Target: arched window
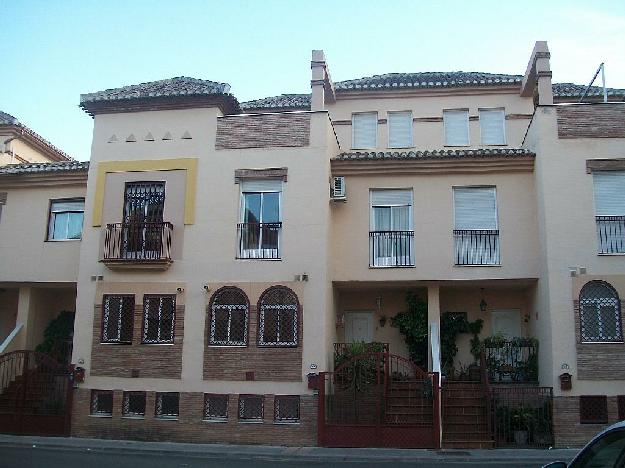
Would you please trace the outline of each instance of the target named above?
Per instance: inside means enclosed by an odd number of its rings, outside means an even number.
[[[619,342],[623,340],[622,332],[621,313],[621,308],[619,298],[617,292],[609,283],[602,281],[590,281],[584,285],[580,293],[579,300],[581,342]]]
[[[249,315],[249,302],[247,296],[241,289],[234,287],[223,287],[214,293],[209,306],[210,314],[210,322],[209,345],[236,346],[243,346],[247,345]]]
[[[258,342],[259,346],[297,346],[299,341],[298,330],[298,322],[299,302],[294,292],[288,288],[281,286],[275,286],[266,290],[261,296],[259,303],[259,323]]]

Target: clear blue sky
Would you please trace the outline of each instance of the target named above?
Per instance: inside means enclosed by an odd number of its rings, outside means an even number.
[[[588,82],[600,62],[605,61],[608,86],[625,88],[625,0],[606,1],[418,1],[380,0],[188,1],[0,0],[2,35],[0,43],[0,109],[9,113],[77,159],[89,159],[93,120],[77,107],[81,93],[177,76],[186,76],[228,82],[239,101],[285,93],[309,91],[311,48],[325,49],[334,81],[390,72],[459,70],[523,74],[535,40],[549,40],[554,81]]]

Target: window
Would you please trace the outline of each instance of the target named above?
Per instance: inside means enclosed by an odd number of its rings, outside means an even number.
[[[618,416],[618,420],[621,421],[625,420],[625,395],[621,395],[617,396],[617,404]]]
[[[102,331],[101,343],[131,343],[133,334],[134,314],[135,299],[133,295],[104,295],[103,300]]]
[[[281,395],[279,396],[275,396],[274,403],[274,420],[277,422],[298,422],[300,418],[300,397],[296,395]]]
[[[505,113],[504,109],[479,109],[479,116],[481,136],[481,143],[484,145],[506,145],[505,122]]]
[[[225,287],[220,289],[213,295],[210,306],[210,324],[209,345],[216,345],[243,346],[247,345],[249,310],[249,302],[244,292],[238,288],[234,287]]]
[[[144,312],[143,343],[174,343],[175,314],[175,295],[144,295]]]
[[[389,148],[408,148],[413,146],[413,126],[412,111],[403,111],[399,112],[388,112],[388,144]]]
[[[412,207],[413,203],[412,190],[390,190],[371,190],[370,246],[370,266],[414,266],[413,240],[414,239]]]
[[[7,192],[0,192],[0,220],[2,216],[2,210],[4,205],[6,205],[7,199]]]
[[[74,199],[70,200],[52,200],[50,204],[50,208],[48,234],[48,240],[76,240],[81,239],[84,213],[84,199]]]
[[[146,393],[139,391],[132,391],[123,393],[123,398],[122,415],[125,417],[145,417],[146,397]]]
[[[228,406],[229,396],[225,394],[205,394],[204,407],[204,420],[226,421],[228,418]]]
[[[469,113],[467,109],[464,110],[444,110],[443,113],[445,144],[447,146],[469,146]]]
[[[356,113],[352,114],[352,149],[373,149],[377,147],[377,112],[368,112],[366,113]]]
[[[163,419],[177,419],[179,415],[179,393],[171,392],[167,392],[165,393],[157,393],[156,396],[155,417]]]
[[[238,258],[275,259],[280,259],[280,234],[282,225],[281,220],[281,201],[282,179],[260,179],[258,180],[247,180],[241,183],[241,207],[240,222],[238,226]]]
[[[91,395],[91,415],[100,416],[112,416],[113,406],[113,391],[107,390],[92,390]]]
[[[605,281],[592,281],[585,284],[580,293],[579,300],[580,322],[580,336],[582,342],[623,342],[621,316],[621,309],[619,297],[615,289]]]
[[[597,234],[600,254],[625,253],[625,171],[593,171],[593,181]]]
[[[579,396],[580,414],[580,424],[604,424],[608,422],[607,401],[607,396]]]
[[[260,299],[259,316],[259,346],[298,346],[298,319],[299,303],[297,297],[294,292],[287,288],[282,286],[278,286],[267,289],[262,295]]]
[[[496,192],[495,187],[456,187],[453,189],[455,226],[453,231],[455,248],[454,256],[456,265],[500,265],[499,240],[499,234],[497,218]]]
[[[243,421],[262,421],[264,416],[264,399],[263,395],[239,395],[239,419]]]

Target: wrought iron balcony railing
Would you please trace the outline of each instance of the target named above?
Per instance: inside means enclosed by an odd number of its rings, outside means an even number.
[[[508,382],[511,383],[533,383],[538,382],[538,343],[536,339],[530,338],[514,338],[510,340],[504,340],[496,338],[485,338],[483,346],[484,359],[487,369],[489,380],[494,383]]]
[[[244,259],[280,259],[280,239],[282,224],[280,221],[273,223],[239,223],[237,226],[238,249],[237,258]]]
[[[103,261],[118,263],[171,263],[171,253],[173,225],[169,222],[130,222],[128,223],[119,223],[107,224],[106,228]]]
[[[414,249],[413,245],[414,239],[414,231],[370,231],[369,237],[370,267],[391,267],[414,266]]]
[[[453,230],[454,242],[454,260],[456,265],[500,265],[500,259],[499,236],[499,230]]]
[[[599,253],[604,254],[625,253],[625,216],[596,216],[596,223],[599,248]]]

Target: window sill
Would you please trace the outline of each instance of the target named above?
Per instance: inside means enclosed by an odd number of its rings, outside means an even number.
[[[489,144],[481,143],[481,146],[488,147],[503,147],[510,146],[506,143],[496,144]]]
[[[454,264],[454,267],[464,268],[465,267],[489,267],[487,268],[494,267],[500,267],[503,265],[499,264]]]
[[[90,414],[89,416],[91,417],[98,418],[112,418],[112,414]]]
[[[43,242],[79,242],[83,239],[79,238],[81,239],[47,239]]]
[[[593,345],[621,345],[625,344],[625,341],[582,341],[578,344],[583,345],[588,345],[586,344]]]
[[[471,147],[471,144],[454,145],[444,144],[443,147],[450,148],[464,148]]]
[[[213,423],[219,424],[228,423],[228,419],[202,419],[202,422],[204,423],[211,424],[215,424]]]
[[[387,149],[392,150],[414,150],[416,147],[413,145],[409,145],[411,146],[400,146],[396,147],[388,146]]]
[[[141,342],[141,345],[154,346],[172,346],[176,343],[157,343]]]
[[[107,345],[120,346],[131,346],[132,344],[133,343],[125,342],[101,342],[98,344],[109,346]]]
[[[415,268],[415,265],[378,265],[380,266],[373,265],[369,265],[369,269],[382,269],[397,268],[401,269],[406,268]]]
[[[124,415],[123,414],[122,419],[137,420],[144,420],[146,416],[142,415]]]
[[[265,421],[261,419],[255,420],[243,420],[239,419],[238,422],[238,423],[245,424],[263,424],[264,422]]]
[[[288,426],[297,426],[301,424],[299,420],[297,421],[274,421],[273,424],[283,426],[283,425]]]
[[[155,416],[154,420],[165,421],[178,421],[179,419],[179,417],[173,416]]]
[[[612,253],[598,253],[597,255],[601,257],[606,257],[613,256],[617,257],[621,256],[625,256],[625,252],[616,252]]]
[[[281,256],[280,258],[259,258],[241,257],[235,257],[236,260],[253,261],[280,261],[282,260]]]
[[[249,346],[247,345],[231,345],[213,344],[209,344],[208,347],[211,348],[246,348]]]

